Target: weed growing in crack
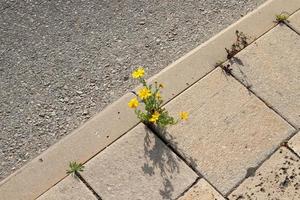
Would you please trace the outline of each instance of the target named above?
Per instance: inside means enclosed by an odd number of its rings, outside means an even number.
[[[235,35],[236,33],[236,41],[232,44],[231,49],[229,49],[225,48],[225,49],[227,53],[227,59],[230,59],[241,50],[247,46],[248,46],[248,38],[244,33],[237,30],[236,29]]]
[[[222,70],[227,76],[232,75],[232,69],[230,64],[227,64],[226,66],[221,62],[223,61],[221,61],[217,62],[214,66],[215,68],[220,67]]]
[[[66,173],[69,174],[73,174],[73,175],[83,171],[84,170],[84,166],[80,163],[78,163],[74,161],[75,162],[70,162],[69,165],[69,170],[68,168]]]
[[[163,84],[158,84],[156,81],[154,85],[150,84],[147,84],[144,78],[145,70],[141,67],[132,72],[132,77],[137,80],[141,83],[143,87],[137,92],[132,92],[137,96],[128,102],[128,106],[134,110],[137,116],[140,120],[146,124],[156,125],[163,128],[169,125],[173,125],[178,123],[179,119],[175,119],[174,117],[170,116],[166,109],[162,107],[163,103],[163,100],[161,96],[161,91],[164,87]],[[180,112],[178,117],[182,120],[188,120],[188,112]],[[144,104],[144,110],[137,109],[141,102]]]
[[[230,75],[232,75],[232,69],[230,65],[231,64],[228,64],[225,66],[222,64],[218,66],[222,67],[221,68],[225,73],[225,74],[229,76]]]
[[[284,23],[285,21],[289,22],[287,19],[289,15],[286,13],[280,13],[282,14],[275,15],[276,19],[276,21],[274,22],[279,23]]]

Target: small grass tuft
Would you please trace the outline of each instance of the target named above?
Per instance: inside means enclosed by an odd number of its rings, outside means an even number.
[[[69,168],[66,173],[69,174],[75,174],[83,171],[84,169],[84,168],[83,164],[79,163],[78,163],[74,161],[75,162],[70,162],[69,164]]]
[[[288,17],[288,14],[284,13],[282,13],[277,15],[276,16],[276,22],[278,23],[282,23],[286,21]]]

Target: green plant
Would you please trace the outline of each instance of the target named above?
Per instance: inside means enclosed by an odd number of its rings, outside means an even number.
[[[84,166],[80,163],[78,163],[74,161],[75,162],[70,162],[69,164],[69,168],[66,173],[69,174],[76,174],[83,171],[84,170]]]
[[[288,16],[288,14],[284,13],[282,13],[274,16],[276,16],[276,21],[277,23],[281,23],[287,20]]]
[[[225,48],[225,49],[227,53],[227,59],[230,59],[241,50],[247,46],[248,46],[248,39],[246,35],[242,32],[239,32],[237,29],[235,33],[236,35],[236,41],[232,44],[231,49],[229,49]]]
[[[141,67],[132,72],[132,77],[137,80],[141,83],[143,87],[137,92],[132,92],[137,96],[130,100],[128,104],[130,108],[134,109],[137,116],[141,121],[147,124],[154,124],[159,126],[163,128],[167,126],[176,124],[179,120],[169,115],[168,111],[162,107],[163,103],[163,100],[161,96],[161,89],[164,88],[163,84],[154,83],[154,87],[152,84],[147,84],[144,78],[145,70]],[[180,118],[185,121],[188,117],[188,112],[180,112]],[[138,109],[140,103],[144,103],[144,110]]]

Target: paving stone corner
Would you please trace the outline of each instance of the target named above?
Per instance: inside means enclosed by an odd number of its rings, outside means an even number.
[[[222,195],[217,192],[205,179],[201,179],[181,197],[176,200],[225,200]]]
[[[289,147],[300,157],[300,131],[294,135],[288,142]]]

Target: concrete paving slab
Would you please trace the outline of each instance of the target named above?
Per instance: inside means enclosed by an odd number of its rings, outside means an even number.
[[[236,57],[233,61],[232,67],[234,76],[236,77],[246,85],[251,86],[251,90],[255,92],[255,93],[286,118],[295,126],[300,127],[300,55],[300,36],[285,25],[281,25],[276,27],[263,36],[254,43],[236,55]]]
[[[229,197],[230,200],[241,200],[243,199],[248,200],[252,199],[259,200],[272,200],[276,199],[285,200],[296,200],[300,199],[300,161],[298,157],[286,148],[281,148],[268,160],[257,170],[254,177],[250,177],[243,182]]]
[[[78,178],[70,176],[68,176],[41,196],[36,200],[86,200],[96,200],[96,198],[92,193]]]
[[[294,131],[292,127],[262,102],[231,76],[227,76],[218,68],[205,77],[172,101],[166,107],[174,116],[182,110],[190,112],[190,119],[186,122],[170,127],[164,135],[177,150],[213,185],[223,194],[227,194],[230,190],[246,176],[248,168],[255,167],[274,151],[284,139],[288,138]]]
[[[299,32],[300,30],[300,10],[298,11],[289,18],[288,19],[294,28],[296,28]]]
[[[197,175],[158,138],[148,129],[143,125],[140,124],[106,149],[86,164],[85,171],[81,174],[85,179],[100,196],[104,199],[125,200],[123,199],[140,200],[148,200],[173,199],[185,191],[196,180]]]
[[[185,195],[181,197],[177,200],[226,200],[204,179],[201,179],[201,180],[184,194]]]
[[[289,147],[293,149],[294,153],[295,151],[300,157],[300,132],[298,132],[294,137],[290,139],[288,143]]]

